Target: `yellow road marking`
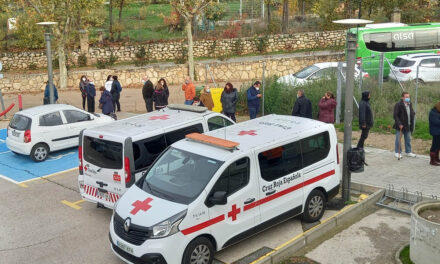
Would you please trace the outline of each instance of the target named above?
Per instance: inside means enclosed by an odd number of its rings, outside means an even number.
[[[44,176],[32,179],[27,180],[20,183],[25,183],[39,180],[48,178],[59,175],[64,173],[71,172],[79,169],[76,167],[74,168],[58,172]]]
[[[369,196],[365,194],[361,194],[358,199],[358,203],[359,202],[366,199],[366,198]]]
[[[29,188],[27,187],[29,186],[24,183],[18,183],[17,185],[23,188]]]
[[[79,200],[75,202],[70,202],[66,200],[63,200],[60,202],[74,209],[79,210],[83,207],[77,205],[82,203],[86,201],[85,200],[81,200],[83,199]]]

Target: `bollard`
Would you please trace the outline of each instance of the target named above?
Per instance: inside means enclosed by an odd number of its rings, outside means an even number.
[[[22,95],[20,94],[19,93],[18,97],[19,111],[21,111],[23,107],[22,106]]]

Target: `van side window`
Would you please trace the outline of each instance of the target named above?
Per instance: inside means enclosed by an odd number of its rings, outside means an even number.
[[[152,163],[157,157],[166,147],[165,137],[162,135],[157,136],[148,138],[144,140],[133,142],[133,152],[135,167],[135,171],[141,170],[146,168],[152,164]]]
[[[212,189],[211,193],[218,191],[225,191],[228,196],[234,193],[247,185],[249,181],[250,169],[250,158],[246,157],[236,161],[230,165],[223,173],[218,180]]]
[[[328,132],[324,132],[301,140],[301,144],[303,157],[303,167],[306,167],[323,159],[327,157],[329,153],[330,149],[330,141]]]
[[[208,122],[208,126],[210,132],[211,131],[228,126],[232,125],[233,123],[230,121],[220,116],[216,116],[209,118],[207,124]]]
[[[267,181],[272,181],[289,174],[299,170],[302,168],[302,161],[300,143],[298,142],[294,142],[281,146],[259,153],[258,157],[261,174],[262,178]]]
[[[204,132],[203,127],[201,123],[194,125],[169,132],[165,134],[166,139],[166,143],[168,146],[180,140],[185,138],[185,135],[192,133],[202,133]]]
[[[63,123],[59,110],[55,112],[51,113],[41,116],[40,115],[39,122],[40,126],[53,126],[62,125]]]

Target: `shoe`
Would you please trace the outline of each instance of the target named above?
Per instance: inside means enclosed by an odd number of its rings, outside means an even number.
[[[435,162],[440,163],[439,154],[440,154],[440,150],[439,149],[436,153],[435,151]]]
[[[410,152],[411,153],[406,153],[406,156],[409,157],[413,157],[413,158],[417,157],[414,153]]]
[[[399,159],[403,158],[401,157],[403,156],[399,153],[394,153],[394,156]]]
[[[436,166],[440,166],[440,163],[438,163],[435,161],[436,153],[434,152],[430,152],[430,165]]]

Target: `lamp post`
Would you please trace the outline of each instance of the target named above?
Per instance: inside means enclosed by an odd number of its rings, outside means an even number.
[[[342,198],[343,202],[350,201],[351,174],[348,168],[348,162],[347,155],[348,151],[351,147],[352,139],[352,131],[353,109],[354,78],[354,73],[356,54],[356,47],[357,41],[356,34],[348,30],[347,35],[347,46],[346,59],[347,63],[346,76],[345,104],[344,115],[344,133],[343,156],[343,164],[342,187]],[[356,25],[372,23],[373,21],[358,19],[345,19],[341,20],[333,21],[333,23],[339,24],[352,25],[350,26]]]
[[[54,104],[55,103],[54,96],[53,75],[52,61],[51,50],[51,26],[54,25],[59,24],[56,22],[41,22],[36,24],[42,26],[47,30],[44,34],[45,35],[46,47],[47,62],[48,68],[48,74],[49,90],[50,104]]]

